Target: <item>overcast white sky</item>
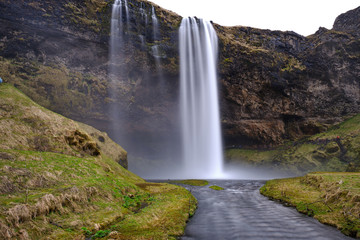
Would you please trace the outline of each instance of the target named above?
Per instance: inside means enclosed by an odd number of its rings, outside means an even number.
[[[239,25],[265,29],[289,31],[294,31],[305,36],[315,33],[320,26],[331,29],[336,17],[342,13],[360,6],[360,0],[149,0],[159,5],[162,7],[173,11],[184,17],[191,16],[195,16],[206,19],[225,26],[232,26]]]

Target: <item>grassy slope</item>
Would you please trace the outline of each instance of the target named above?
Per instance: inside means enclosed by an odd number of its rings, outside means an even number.
[[[231,149],[226,151],[226,157],[229,162],[249,164],[255,166],[267,166],[273,168],[286,170],[292,173],[298,174],[305,173],[309,171],[358,171],[360,166],[360,113],[338,125],[334,126],[327,131],[302,140],[298,142],[289,143],[276,149],[268,151],[263,151],[239,149]],[[341,138],[337,139],[338,135]]]
[[[345,234],[354,237],[360,237],[360,173],[311,173],[303,177],[273,180],[267,182],[260,190],[262,194],[271,198],[296,207],[298,211],[312,216],[320,221],[320,222],[334,226],[341,230]]]
[[[0,239],[22,238],[41,239],[81,239],[95,234],[100,237],[109,234],[115,239],[166,239],[182,234],[188,217],[195,211],[196,201],[188,191],[180,187],[167,184],[150,184],[122,167],[107,155],[93,156],[75,147],[70,147],[64,139],[71,130],[80,126],[74,122],[39,106],[10,85],[2,84],[0,88],[0,124],[2,133],[0,139]],[[33,143],[34,135],[43,136],[44,141],[36,144]],[[94,141],[89,133],[87,142]],[[41,150],[42,143],[46,143],[45,151]]]

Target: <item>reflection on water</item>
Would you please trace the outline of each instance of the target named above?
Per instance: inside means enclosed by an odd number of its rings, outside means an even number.
[[[210,182],[211,185],[217,185],[226,189],[222,191],[209,190],[209,186],[201,187],[194,187],[186,186],[194,195],[199,200],[199,205],[195,215],[188,224],[182,240],[199,240],[203,239],[210,240],[269,240],[294,239],[301,240],[339,240],[350,239],[334,228],[322,224],[311,218],[297,212],[294,208],[286,207],[276,202],[270,201],[259,193],[259,188],[266,182],[262,181],[239,180],[241,181],[229,180],[215,180]]]

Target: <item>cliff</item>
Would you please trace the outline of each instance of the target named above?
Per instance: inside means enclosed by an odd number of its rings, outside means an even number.
[[[292,140],[324,131],[329,126],[340,121],[342,117],[352,115],[359,112],[359,101],[360,97],[359,86],[359,39],[356,34],[358,27],[341,31],[337,27],[332,30],[321,29],[311,36],[304,37],[292,32],[282,32],[261,30],[242,27],[224,28],[217,26],[221,41],[220,62],[220,69],[223,93],[222,102],[225,134],[228,138],[227,145],[245,145],[249,144],[262,145],[275,145],[282,143],[284,139]],[[338,19],[335,26],[340,24]]]
[[[15,85],[40,104],[64,115],[90,124],[111,134],[115,131],[121,132],[121,138],[116,140],[131,151],[135,142],[139,146],[136,151],[148,156],[166,148],[176,151],[178,138],[178,93],[179,85],[177,32],[182,18],[147,1],[128,0],[129,19],[122,18],[127,27],[124,36],[124,46],[120,53],[121,61],[115,66],[122,69],[121,82],[114,90],[117,99],[110,96],[108,78],[109,63],[108,58],[111,7],[112,1],[103,0],[35,1],[30,2],[2,0],[0,4],[1,13],[0,44],[1,50],[0,75],[6,81]],[[219,38],[219,71],[220,75],[222,123],[226,147],[269,147],[281,144],[288,139],[293,140],[324,131],[330,126],[343,120],[343,116],[351,116],[359,112],[359,70],[360,46],[358,8],[338,17],[332,30],[322,28],[313,35],[305,37],[292,32],[282,32],[256,29],[248,27],[224,27],[214,24]],[[153,5],[159,22],[159,35],[157,39],[153,38],[151,11]],[[114,125],[108,111],[115,108],[122,112],[121,121]],[[157,70],[153,49],[154,45],[158,47],[161,55],[161,69]]]

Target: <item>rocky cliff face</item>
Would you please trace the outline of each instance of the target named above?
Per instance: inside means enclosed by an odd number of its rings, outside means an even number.
[[[321,29],[313,35],[306,38],[291,32],[276,32],[241,27],[227,28],[217,26],[221,41],[222,49],[220,53],[220,69],[223,92],[222,102],[225,136],[229,136],[228,143],[239,144],[280,144],[284,138],[294,139],[307,135],[312,135],[322,131],[345,116],[359,112],[359,102],[360,98],[359,85],[359,46],[360,41],[356,34],[358,28],[347,28],[342,31]],[[340,25],[340,16],[334,26]]]
[[[111,7],[112,0],[95,0],[41,1],[1,0],[0,33],[0,74],[3,79],[14,84],[42,105],[74,119],[87,122],[111,134],[116,129],[121,129],[122,135],[139,145],[144,154],[150,154],[166,145],[170,139],[174,140],[177,132],[178,70],[178,29],[182,18],[147,1],[129,0],[129,20],[122,19],[128,26],[124,34],[124,46],[119,54],[121,59],[116,67],[123,69],[119,77],[121,81],[115,89],[116,100],[109,95],[108,73],[109,65],[108,57]],[[214,24],[219,37],[219,64],[222,120],[226,146],[271,146],[280,144],[286,139],[294,139],[321,132],[334,123],[341,121],[342,117],[358,113],[360,101],[359,85],[360,69],[359,8],[337,17],[332,31],[322,28],[312,36],[304,37],[292,32],[269,31],[245,27],[224,27]],[[159,24],[160,36],[155,40],[152,35],[152,25],[151,10],[154,5]],[[123,114],[118,124],[109,124],[112,116],[108,113],[111,108],[119,109]],[[157,70],[152,48],[155,44],[161,51],[161,71]],[[122,144],[128,149],[131,145]]]

